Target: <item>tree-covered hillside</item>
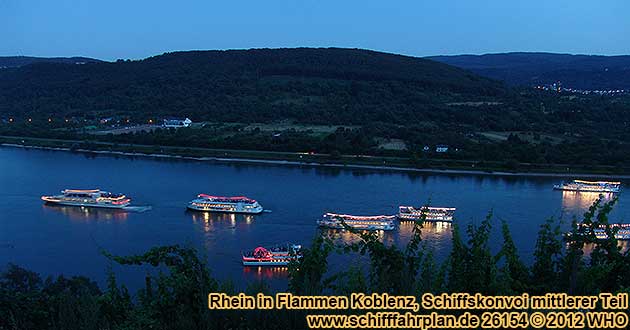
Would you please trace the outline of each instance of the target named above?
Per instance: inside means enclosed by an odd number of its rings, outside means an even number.
[[[496,54],[474,55],[435,56],[430,59],[469,70],[479,75],[503,81],[511,85],[519,85],[528,86],[552,84],[559,81],[565,86],[570,88],[588,90],[630,89],[630,56],[604,56],[517,52]]]
[[[139,61],[120,61],[112,63],[90,63],[85,65],[37,64],[0,71],[0,113],[5,116],[82,116],[88,114],[111,115],[122,114],[137,117],[185,115],[198,120],[261,122],[282,119],[294,119],[301,122],[340,123],[357,123],[379,120],[394,122],[406,122],[413,115],[448,101],[479,100],[504,94],[504,89],[501,84],[454,67],[423,59],[356,49],[301,49],[270,49],[180,52],[164,54]]]
[[[35,63],[53,63],[76,64],[83,64],[87,63],[102,62],[96,59],[84,57],[42,57],[20,56],[0,56],[0,68],[4,68],[19,67],[29,65]]]
[[[484,166],[517,169],[520,164],[539,164],[538,169],[553,166],[567,171],[575,165],[598,167],[601,172],[624,172],[630,165],[630,98],[626,95],[605,96],[555,93],[525,88],[513,88],[458,68],[426,59],[355,49],[322,48],[176,52],[136,61],[99,62],[76,65],[56,63],[38,63],[0,70],[0,135],[140,144],[160,146],[302,152],[342,155],[394,156],[408,158],[421,166],[426,158],[486,162]],[[163,117],[189,117],[194,123],[193,127],[181,130],[157,128]],[[436,145],[450,146],[447,153],[436,153]],[[467,165],[480,169],[483,164]]]

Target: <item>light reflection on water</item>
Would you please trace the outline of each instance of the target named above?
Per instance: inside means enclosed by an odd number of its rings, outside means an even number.
[[[618,240],[617,245],[622,253],[623,252],[627,251],[630,247],[630,241],[619,241]],[[584,255],[587,257],[591,254],[596,247],[596,245],[594,244],[586,244],[583,249]]]
[[[336,229],[320,228],[319,232],[326,237],[331,239],[337,243],[351,244],[356,243],[360,241],[360,235],[361,231],[354,233],[350,231],[342,229]],[[391,240],[393,233],[390,231],[377,230],[372,232],[377,238],[380,242]]]
[[[600,197],[603,203],[611,201],[616,195],[612,193],[588,192],[562,191],[562,208],[566,211],[572,212],[576,220],[579,222],[582,214],[576,214],[580,212],[585,213]],[[587,256],[591,254],[596,245],[592,244],[588,244],[583,248],[584,252]],[[618,245],[622,251],[626,251],[630,245],[628,241],[618,241]],[[615,218],[608,220],[612,223],[619,222],[623,222],[623,219]],[[571,218],[566,220],[572,220]]]
[[[253,266],[251,267],[243,267],[243,274],[248,277],[253,276],[267,280],[280,279],[286,279],[288,274],[288,267],[279,267],[273,266],[275,267],[264,266],[266,267],[258,266]]]
[[[423,222],[421,230],[421,237],[423,241],[433,242],[441,240],[446,240],[450,241],[452,237],[452,223],[448,222]],[[401,238],[405,238],[405,243],[409,241],[413,236],[414,222],[408,221],[402,221],[399,225],[399,230]]]
[[[46,212],[57,212],[62,214],[71,220],[78,221],[126,221],[128,218],[128,212],[123,210],[100,208],[81,207],[73,206],[53,205],[42,203],[42,209]]]
[[[185,212],[191,216],[193,223],[200,224],[202,225],[205,232],[209,232],[214,228],[228,228],[233,229],[237,227],[237,224],[243,224],[248,225],[252,224],[254,217],[253,215],[243,214],[215,213],[194,211],[187,211]]]
[[[563,210],[575,211],[576,210],[587,210],[597,199],[601,197],[604,202],[611,200],[615,195],[611,193],[586,192],[566,191],[562,191],[562,206]]]
[[[395,220],[397,226],[395,230],[389,231],[378,230],[373,232],[379,241],[389,244],[405,245],[412,239],[413,235],[414,225],[414,221],[401,221]],[[421,240],[435,243],[439,241],[450,241],[452,237],[452,224],[449,222],[439,222],[427,221],[422,224],[421,231]],[[334,242],[350,245],[361,241],[359,233],[353,233],[347,230],[325,229],[320,229],[321,234],[336,241]]]
[[[437,175],[301,166],[296,167],[252,164],[233,164],[125,157],[98,156],[61,152],[0,148],[0,187],[11,187],[0,191],[0,246],[13,246],[0,249],[0,266],[12,262],[45,274],[85,275],[103,281],[108,261],[100,253],[101,248],[117,255],[140,254],[155,246],[176,244],[198,248],[206,259],[213,275],[219,279],[231,279],[239,286],[261,278],[268,278],[277,287],[286,287],[286,278],[281,271],[244,269],[239,254],[254,247],[296,243],[308,247],[314,236],[321,233],[315,222],[328,210],[341,210],[350,214],[396,214],[400,205],[420,205],[430,201],[432,205],[457,208],[454,221],[463,230],[469,223],[478,223],[492,210],[495,216],[490,245],[495,251],[501,245],[500,218],[508,223],[519,252],[526,262],[530,262],[539,226],[549,217],[569,219],[581,216],[598,195],[553,191],[552,186],[565,178],[506,177],[475,175]],[[97,187],[126,194],[140,204],[153,206],[152,210],[142,213],[131,213],[108,210],[42,206],[41,195],[73,187]],[[224,195],[245,195],[256,199],[271,212],[253,216],[186,212],[186,204],[200,192]],[[453,227],[447,223],[427,223],[422,230],[422,238],[435,253],[436,259],[444,259],[450,251]],[[404,246],[412,236],[412,223],[402,222],[394,231],[377,234],[385,243]],[[141,287],[144,282],[144,269],[138,272],[121,267],[114,268],[130,287]],[[630,209],[627,197],[623,192],[611,215],[611,221],[627,222]],[[349,232],[327,232],[335,235],[340,242],[354,242],[357,238]],[[330,262],[332,269],[348,260],[333,253]]]

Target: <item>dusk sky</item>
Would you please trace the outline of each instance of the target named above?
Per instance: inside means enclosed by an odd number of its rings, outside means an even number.
[[[351,1],[338,0],[196,1],[150,1],[140,0],[74,1],[0,0],[0,56],[86,56],[109,60],[124,58],[138,59],[175,50],[298,47],[340,47],[363,48],[416,56],[469,53],[476,54],[515,51],[536,51],[611,55],[630,54],[630,0],[540,0],[518,1],[501,0]]]

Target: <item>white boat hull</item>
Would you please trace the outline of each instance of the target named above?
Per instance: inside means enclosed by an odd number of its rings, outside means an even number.
[[[270,250],[260,247],[254,249],[251,253],[242,255],[242,262],[243,266],[270,266],[281,267],[288,266],[291,260],[296,260],[300,258],[299,252],[302,245],[292,244],[285,248],[277,247]]]
[[[425,216],[425,219],[422,219],[422,216],[418,215],[403,214],[399,214],[397,218],[401,221],[415,221],[422,220],[428,222],[452,222],[454,218],[450,217],[433,217]]]
[[[580,192],[608,193],[619,193],[621,186],[621,182],[597,181],[574,180],[570,182],[563,182],[552,187],[557,190]]]
[[[124,209],[129,205],[127,204],[116,205],[110,204],[87,203],[86,203],[66,201],[56,200],[58,201],[52,200],[47,200],[45,201],[47,204],[56,205],[68,206],[83,207],[97,208],[118,209]]]
[[[615,239],[623,241],[627,241],[630,240],[630,232],[626,231],[627,232],[619,232],[615,235]],[[604,240],[608,238],[608,235],[603,231],[595,231],[595,236],[600,240]]]
[[[131,199],[122,194],[115,194],[97,189],[83,190],[85,189],[66,189],[62,191],[62,195],[54,195],[42,196],[41,199],[46,203],[54,205],[70,206],[96,208],[119,209],[123,209],[130,204]]]
[[[373,231],[377,231],[381,230],[386,231],[391,231],[395,229],[395,227],[393,224],[389,225],[378,225],[360,226],[356,226],[348,224],[348,226],[352,228],[353,229],[361,231],[362,230]],[[340,230],[346,229],[343,225],[339,224],[331,224],[320,222],[318,223],[319,227],[324,228]]]
[[[246,209],[238,208],[234,210],[230,210],[214,208],[202,207],[190,204],[186,207],[190,210],[203,212],[218,213],[242,214],[259,214],[263,212],[265,210],[261,207],[259,207],[250,209]]]
[[[559,186],[554,186],[555,191],[556,190],[567,191],[580,192],[584,192],[605,193],[619,193],[620,189],[616,188],[602,189],[595,189],[583,187],[579,188],[571,188]]]
[[[276,266],[274,267],[288,266],[290,259],[286,259],[288,260],[276,261],[243,261],[243,266]]]
[[[454,217],[454,213],[456,210],[456,208],[450,207],[438,207],[424,206],[420,207],[406,206],[399,206],[398,221],[417,221],[422,220],[428,222],[452,222]]]

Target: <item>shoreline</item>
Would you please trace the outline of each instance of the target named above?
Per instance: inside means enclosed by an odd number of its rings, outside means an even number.
[[[518,172],[448,169],[440,169],[418,168],[394,166],[351,164],[325,163],[287,160],[276,160],[245,158],[221,157],[200,157],[150,153],[99,150],[81,149],[82,148],[74,149],[62,147],[54,147],[36,146],[7,143],[0,143],[0,147],[4,147],[56,151],[84,153],[102,155],[111,155],[154,158],[187,160],[192,161],[229,163],[240,163],[259,164],[278,165],[301,166],[320,167],[344,169],[359,169],[389,172],[406,172],[426,174],[459,175],[507,176],[514,177],[570,177],[610,179],[630,179],[630,175],[622,174],[618,175],[590,173],[566,173],[540,172]]]

